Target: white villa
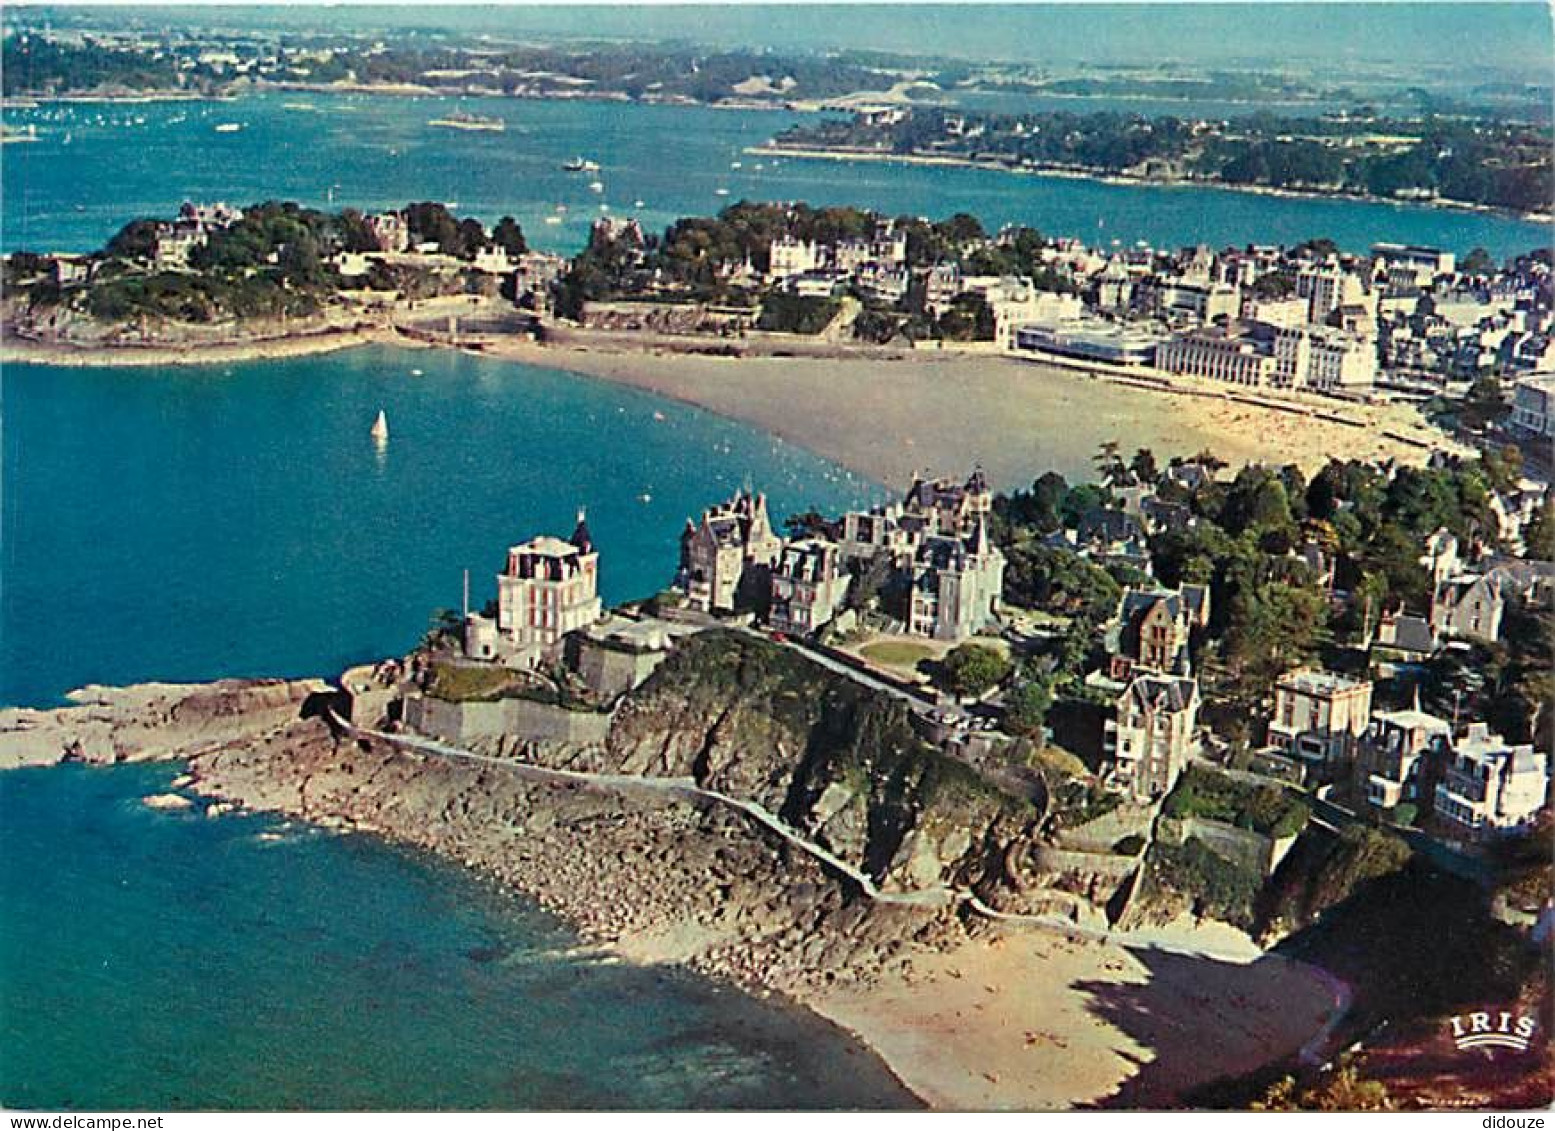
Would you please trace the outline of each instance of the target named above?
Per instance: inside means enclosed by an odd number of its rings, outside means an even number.
[[[1473,723],[1465,737],[1454,744],[1452,758],[1443,781],[1435,787],[1435,813],[1444,823],[1471,838],[1517,831],[1529,825],[1547,801],[1550,779],[1549,756],[1529,745],[1513,745],[1491,732],[1485,723]]]
[[[472,658],[494,660],[512,667],[532,667],[555,656],[563,637],[600,619],[603,604],[597,593],[598,557],[582,512],[570,541],[544,535],[510,548],[504,571],[497,576],[498,594],[495,618],[469,613],[465,627],[465,651]]]

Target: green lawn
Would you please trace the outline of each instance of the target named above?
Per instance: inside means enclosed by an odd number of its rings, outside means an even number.
[[[497,666],[469,666],[441,662],[434,665],[433,677],[427,689],[429,695],[453,702],[461,702],[501,698],[504,692],[518,684],[513,671]]]

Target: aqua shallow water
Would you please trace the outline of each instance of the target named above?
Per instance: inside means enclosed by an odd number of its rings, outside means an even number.
[[[185,198],[245,204],[268,198],[295,199],[314,206],[398,207],[411,200],[442,200],[490,222],[512,213],[536,245],[571,253],[581,247],[601,204],[659,229],[681,216],[710,214],[732,200],[800,200],[938,217],[967,210],[994,227],[1014,221],[1097,244],[1143,240],[1162,246],[1292,243],[1324,236],[1353,251],[1380,240],[1437,245],[1462,253],[1481,245],[1500,258],[1550,244],[1550,228],[1505,217],[1408,206],[1321,199],[1285,199],[1203,188],[1128,186],[966,169],[866,165],[754,157],[744,152],[805,116],[784,111],[734,112],[706,108],[485,98],[462,100],[289,92],[251,96],[229,103],[46,106],[6,113],[7,124],[38,126],[40,141],[7,146],[0,170],[0,248],[91,251],[136,216],[171,214]],[[503,134],[441,129],[427,123],[457,107],[506,120]],[[561,163],[582,154],[602,164],[603,195],[588,191],[590,177],[562,172]],[[236,132],[215,132],[219,122],[241,125]]]
[[[356,835],[337,836],[258,815],[206,820],[198,811],[150,811],[138,798],[167,788],[171,767],[60,768],[0,773],[0,1106],[12,1109],[479,1109],[908,1107],[914,1103],[879,1063],[829,1026],[676,971],[607,965],[569,953],[576,940],[555,921],[457,870]]]

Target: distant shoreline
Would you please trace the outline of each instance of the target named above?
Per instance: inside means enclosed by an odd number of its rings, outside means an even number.
[[[1514,210],[1448,199],[1410,200],[1339,191],[1301,190],[1254,185],[1236,185],[1221,181],[1144,177],[1050,165],[1014,167],[998,162],[951,155],[902,154],[862,149],[786,146],[769,143],[745,148],[744,153],[759,157],[962,168],[1054,179],[1083,180],[1101,184],[1166,189],[1205,189],[1281,198],[1343,201],[1386,206],[1478,214],[1538,224],[1550,224],[1555,216],[1543,213],[1524,213]]]
[[[140,345],[85,345],[20,338],[8,334],[0,339],[0,364],[25,364],[79,368],[125,368],[175,366],[201,366],[308,356],[375,343],[413,344],[384,329],[373,327],[328,329],[274,337],[185,344],[162,342]]]

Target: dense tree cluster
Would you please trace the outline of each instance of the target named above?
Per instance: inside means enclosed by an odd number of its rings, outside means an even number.
[[[899,121],[886,123],[860,115],[853,120],[792,127],[779,140],[796,146],[886,149],[899,154],[936,153],[1018,165],[1080,168],[1105,173],[1168,171],[1238,185],[1347,191],[1387,197],[1430,196],[1522,211],[1547,211],[1555,199],[1555,162],[1539,126],[1431,114],[1416,120],[1393,120],[1357,115],[1340,118],[1302,119],[1260,114],[1228,122],[1192,122],[1172,116],[1147,117],[1110,111],[1083,113],[1055,111],[1014,115],[968,113],[941,109],[917,109]]]
[[[1425,612],[1433,595],[1422,548],[1434,532],[1448,529],[1466,545],[1496,545],[1500,534],[1490,495],[1515,483],[1520,466],[1514,454],[1496,453],[1434,467],[1389,468],[1357,461],[1331,461],[1309,480],[1295,467],[1244,467],[1232,480],[1208,480],[1193,490],[1166,476],[1155,487],[1156,499],[1185,508],[1190,521],[1161,529],[1148,540],[1155,583],[1170,588],[1186,582],[1210,586],[1211,623],[1193,642],[1193,659],[1214,705],[1206,713],[1231,737],[1247,737],[1248,719],[1265,712],[1278,676],[1305,661],[1339,659],[1335,648],[1353,642],[1387,610]],[[1126,566],[1097,564],[1046,537],[1059,529],[1075,529],[1090,508],[1117,505],[1110,486],[1071,485],[1051,471],[1025,489],[996,498],[994,531],[1007,556],[1004,599],[1013,606],[1068,618],[1067,626],[1036,661],[1028,660],[1021,671],[1059,693],[1080,693],[1079,678],[1097,658],[1097,627],[1113,613],[1123,584],[1137,583]],[[1555,616],[1514,599],[1505,617],[1502,644],[1446,652],[1428,668],[1424,689],[1449,699],[1439,708],[1451,714],[1450,697],[1475,684],[1482,688],[1475,702],[1456,704],[1488,719],[1513,741],[1525,741],[1555,724],[1543,705],[1555,697],[1549,642],[1555,638]],[[1155,457],[1145,449],[1126,460],[1115,445],[1104,445],[1097,462],[1106,483],[1156,482]],[[1547,503],[1526,529],[1527,551],[1549,559],[1555,520]],[[1312,569],[1314,555],[1331,564],[1331,580]],[[1472,676],[1447,668],[1461,662],[1471,665]]]

